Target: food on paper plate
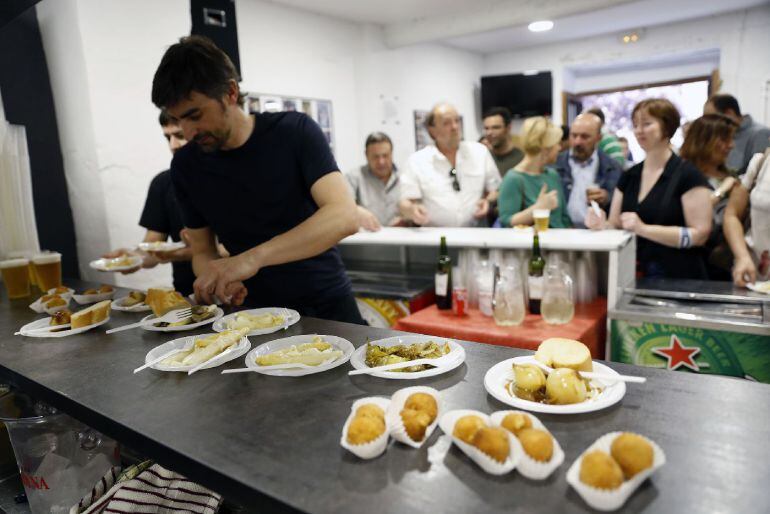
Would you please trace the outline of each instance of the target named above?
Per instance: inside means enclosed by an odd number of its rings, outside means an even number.
[[[547,366],[554,368],[569,368],[579,371],[591,372],[593,369],[590,351],[582,342],[563,338],[551,338],[542,342],[539,346],[535,355],[535,359]]]
[[[510,413],[504,417],[500,425],[515,435],[517,435],[522,430],[532,428],[532,421],[528,415],[521,413]]]
[[[227,321],[227,328],[232,329],[248,328],[252,330],[264,329],[284,325],[287,321],[285,316],[275,313],[251,314],[244,312],[239,312],[232,318]]]
[[[348,426],[347,438],[348,444],[358,445],[365,444],[373,441],[380,437],[386,430],[385,415],[384,411],[378,406],[373,404],[366,404],[359,407],[356,411],[353,419]]]
[[[653,449],[649,442],[644,438],[638,435],[631,433],[624,433],[615,438],[611,446],[611,454],[622,470],[625,479],[630,479],[638,473],[653,466],[654,454]]]
[[[437,358],[447,354],[451,351],[450,345],[447,343],[440,345],[433,341],[408,345],[381,346],[367,343],[365,363],[370,367],[375,367],[403,362],[406,363],[413,360],[425,358]],[[400,369],[390,370],[392,372],[420,372],[434,367],[426,363],[426,365],[408,366]]]
[[[138,291],[131,291],[128,295],[123,301],[123,307],[132,307],[140,304],[145,302],[146,295],[142,292]]]
[[[266,366],[281,364],[303,364],[311,366],[318,366],[325,362],[338,359],[343,355],[342,351],[338,349],[330,343],[323,340],[322,336],[315,336],[311,343],[306,343],[298,345],[294,345],[268,354],[256,357],[255,361],[257,365]],[[243,328],[247,333],[251,329]]]
[[[104,269],[110,269],[119,268],[132,266],[136,264],[135,260],[131,255],[126,254],[126,255],[111,259],[104,260]]]
[[[58,286],[52,290],[52,294],[57,295],[59,295],[64,294],[69,292],[68,288],[64,286]]]
[[[578,374],[575,370],[568,368],[559,368],[550,373],[546,381],[546,394],[551,403],[563,405],[579,403],[585,401],[588,393],[588,389],[584,380]]]
[[[50,319],[49,326],[53,326],[69,324],[71,321],[71,313],[68,309],[64,309],[53,314]],[[62,329],[57,329],[51,331],[55,332],[68,329],[64,328]]]
[[[237,345],[248,332],[247,330],[230,330],[199,339],[195,340],[191,348],[176,354],[162,361],[162,365],[171,367],[192,366],[196,366],[205,362],[217,356],[232,346]]]
[[[623,471],[616,461],[608,454],[599,450],[595,450],[584,455],[581,462],[579,476],[580,481],[595,488],[611,490],[616,489],[623,483]]]
[[[467,415],[458,419],[455,424],[453,430],[453,435],[468,444],[472,444],[477,431],[487,426],[483,419],[475,415]]]
[[[105,320],[108,316],[111,302],[108,300],[104,300],[89,307],[81,310],[71,315],[71,327],[73,330],[79,328],[95,324]]]
[[[506,431],[497,427],[483,427],[475,432],[473,439],[472,444],[481,451],[493,459],[501,463],[505,462],[510,453],[510,442]]]
[[[553,455],[553,439],[549,433],[543,430],[532,428],[526,428],[519,431],[516,435],[520,442],[526,454],[536,461],[545,462],[550,461]]]
[[[427,427],[436,419],[438,412],[438,404],[435,398],[431,394],[417,392],[411,395],[405,400],[404,407],[400,413],[403,424],[408,436],[413,440],[418,442],[424,439]]]
[[[59,296],[57,295],[49,295],[53,297],[43,303],[47,309],[53,309],[51,308],[67,305],[68,302]]]
[[[543,388],[546,383],[546,377],[544,373],[540,368],[533,364],[514,364],[513,369],[515,377],[516,387],[525,391],[531,392],[535,392]]]

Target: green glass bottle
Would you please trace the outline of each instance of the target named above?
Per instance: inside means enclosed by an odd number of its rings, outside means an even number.
[[[445,236],[441,236],[440,251],[435,278],[435,288],[436,304],[439,310],[448,310],[452,308],[452,280],[451,273],[452,267],[451,258],[449,255]]]
[[[542,256],[540,250],[538,233],[535,231],[533,243],[533,248],[528,267],[528,279],[529,309],[531,314],[540,314],[540,309],[543,292],[543,275],[545,267],[545,260]]]

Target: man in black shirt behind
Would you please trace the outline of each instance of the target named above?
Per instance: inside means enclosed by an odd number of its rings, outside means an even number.
[[[170,236],[173,241],[181,241],[184,227],[171,180],[170,170],[164,170],[154,177],[151,183],[140,220],[139,225],[147,229],[143,242],[164,242]],[[192,292],[195,279],[191,262],[192,254],[189,247],[169,252],[160,252],[148,253],[140,251],[132,251],[122,248],[104,255],[103,257],[111,258],[130,253],[140,255],[142,259],[142,266],[122,272],[126,274],[132,273],[142,268],[152,268],[161,263],[171,262],[173,270],[174,288],[186,296]],[[160,112],[159,121],[170,150],[173,154],[187,143],[181,128],[164,113]]]
[[[214,295],[235,305],[291,307],[306,315],[342,321],[362,323],[340,255],[334,245],[343,238],[357,231],[356,207],[321,129],[306,115],[294,112],[249,115],[243,111],[237,73],[228,57],[206,38],[191,36],[170,47],[163,57],[153,80],[152,101],[180,125],[190,143],[175,154],[171,167],[171,174],[189,238],[197,280],[194,285],[196,296],[209,303]],[[230,252],[233,257],[217,258],[214,233]]]

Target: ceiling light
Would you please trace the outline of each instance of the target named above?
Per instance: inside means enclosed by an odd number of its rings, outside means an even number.
[[[523,72],[523,75],[527,76],[531,76],[539,74],[539,70],[532,69],[534,70],[527,70]]]
[[[628,34],[623,35],[621,39],[624,44],[634,43],[638,41],[639,41],[640,37],[638,33],[637,32],[633,32]]]
[[[547,31],[552,29],[554,25],[553,21],[547,20],[537,21],[533,22],[528,25],[528,29],[533,32],[542,32]]]

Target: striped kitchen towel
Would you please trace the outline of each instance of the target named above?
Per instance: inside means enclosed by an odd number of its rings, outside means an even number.
[[[155,514],[176,513],[201,514],[216,514],[222,501],[221,496],[189,480],[177,473],[168,470],[155,463],[138,473],[130,471],[135,468],[142,469],[142,464],[128,469],[116,480],[114,469],[107,473],[100,482],[96,484],[93,491],[81,500],[80,504],[72,507],[69,514],[132,513]],[[98,493],[107,489],[103,496]],[[115,483],[110,488],[109,483]]]

